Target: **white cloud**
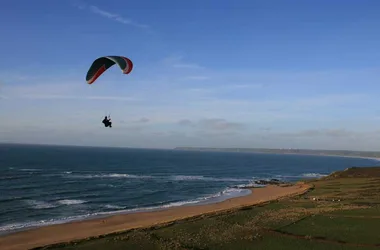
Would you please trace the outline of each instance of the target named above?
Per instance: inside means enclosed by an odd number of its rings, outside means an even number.
[[[233,122],[225,120],[227,119],[217,118],[203,118],[205,119],[201,119],[197,122],[194,122],[189,119],[182,119],[178,121],[179,126],[184,126],[197,127],[200,129],[213,131],[214,130],[239,130],[243,128],[244,128],[244,124],[237,122]]]
[[[149,26],[145,24],[143,24],[133,21],[118,14],[103,10],[97,6],[93,5],[89,5],[89,6],[83,3],[79,3],[75,4],[75,6],[80,9],[87,9],[91,11],[93,13],[98,15],[109,19],[126,25],[130,25],[141,28],[149,28]]]
[[[240,90],[244,91],[245,90],[247,91],[255,89],[263,88],[264,86],[265,85],[252,83],[253,84],[238,84],[228,83],[225,83],[221,84],[213,84],[208,86],[206,85],[201,86],[203,87],[189,88],[185,89],[185,91],[188,91],[209,94],[214,94],[227,91],[236,90]],[[207,77],[202,78],[204,79],[200,78],[199,80],[204,80],[211,79],[213,78]]]
[[[300,107],[317,107],[333,105],[337,105],[347,103],[360,102],[364,100],[364,99],[368,97],[367,94],[356,93],[354,94],[332,94],[322,95],[314,97],[300,99],[295,101],[294,104]]]
[[[194,127],[195,125],[191,120],[187,119],[182,119],[178,121],[178,124],[181,126],[187,126]]]
[[[44,125],[36,125],[41,131],[53,127],[62,131],[56,134],[63,135],[66,130],[65,120],[76,119],[75,126],[93,128],[101,125],[98,117],[110,112],[115,123],[115,129],[106,133],[113,133],[114,137],[106,137],[109,143],[130,145],[157,145],[162,142],[170,146],[186,145],[201,146],[277,146],[302,147],[319,146],[325,143],[336,146],[344,146],[347,142],[352,143],[353,138],[361,138],[358,147],[373,146],[379,145],[367,134],[354,131],[369,131],[375,127],[377,121],[371,115],[371,107],[378,107],[379,102],[376,96],[375,85],[367,84],[370,79],[360,81],[362,88],[357,88],[353,91],[345,87],[337,75],[334,88],[333,73],[324,75],[312,72],[292,75],[288,73],[274,72],[236,72],[226,71],[218,72],[203,68],[193,71],[189,68],[172,68],[176,63],[186,63],[181,56],[173,56],[148,66],[141,66],[139,73],[128,79],[128,84],[121,84],[123,79],[119,80],[111,74],[103,78],[102,83],[91,87],[76,77],[59,82],[42,79],[26,81],[19,84],[2,84],[0,94],[8,98],[51,99],[48,104],[37,102],[27,102],[29,106],[26,113],[25,102],[18,100],[10,105],[1,105],[0,108],[9,118],[8,126],[2,125],[3,131],[11,131],[12,128],[31,124],[34,116],[43,114]],[[351,79],[355,78],[355,70],[339,74]],[[100,137],[95,137],[87,142],[102,144]],[[70,102],[74,99],[89,100],[85,103]],[[216,120],[211,117],[222,117],[226,120]],[[367,144],[362,138],[369,138]],[[131,138],[125,134],[135,134]],[[126,105],[120,101],[131,102]],[[355,112],[361,118],[354,117]],[[326,84],[322,87],[317,83]],[[92,100],[107,100],[97,102]],[[53,101],[60,98],[60,102]],[[357,133],[353,137],[351,132]],[[78,128],[77,134],[81,136]],[[283,83],[284,78],[288,83]],[[82,136],[83,141],[87,140]]]
[[[234,109],[239,108],[246,108],[250,107],[256,109],[261,109],[277,111],[288,109],[301,111],[302,110],[309,110],[321,107],[331,106],[331,108],[337,107],[339,104],[360,103],[364,99],[369,97],[367,94],[334,94],[320,95],[307,98],[308,97],[299,97],[291,96],[279,98],[273,98],[255,100],[254,98],[250,99],[228,98],[221,98],[213,96],[209,96],[209,98],[201,100],[197,100],[197,103],[201,105],[206,105],[229,106]]]
[[[187,76],[189,77],[184,77],[183,80],[188,80],[201,81],[210,79],[210,77],[206,76]]]
[[[79,99],[83,98],[91,100],[106,100],[123,101],[141,101],[141,99],[133,97],[123,96],[82,96],[77,98],[79,98]]]
[[[20,84],[14,85],[8,84],[3,86],[1,93],[2,96],[7,99],[21,99],[40,100],[44,99],[59,100],[57,99],[64,100],[66,99],[71,100],[75,99],[80,100],[101,100],[124,101],[141,101],[141,99],[133,96],[111,95],[91,95],[87,85],[83,83],[76,83],[73,81],[60,82],[50,83],[39,83],[29,82],[29,84]]]
[[[172,55],[165,58],[161,61],[162,63],[167,65],[171,67],[182,69],[203,69],[205,68],[196,63],[192,63],[184,61],[184,56],[180,55]]]
[[[270,132],[258,134],[254,134],[245,138],[255,138],[263,147],[278,148],[297,148],[320,149],[361,150],[380,150],[380,145],[378,142],[380,138],[380,130],[363,130],[356,128],[356,130],[349,130],[345,128],[327,128],[317,129],[311,128],[313,129],[307,129],[290,132]]]
[[[149,118],[143,117],[134,122],[139,123],[147,123],[151,120]]]
[[[145,124],[151,122],[151,119],[150,119],[146,117],[144,117],[137,119],[132,119],[134,120],[129,119],[130,121],[124,119],[122,120],[121,121],[122,124],[126,124],[130,123],[135,124]],[[141,128],[140,126],[139,128]]]
[[[177,64],[173,64],[172,67],[179,68],[190,68],[195,69],[204,68],[199,65],[197,64],[192,64],[188,63],[188,64],[183,63],[179,63]]]
[[[24,75],[25,74],[9,73],[10,72],[6,73],[2,72],[0,74],[0,78],[2,79],[1,83],[0,81],[1,85],[17,81],[17,82],[24,81],[36,80],[37,78],[36,76]]]
[[[122,101],[139,101],[140,99],[135,98],[131,97],[115,96],[80,96],[60,95],[35,95],[31,94],[33,95],[23,95],[17,96],[14,98],[33,99],[39,100],[46,99],[68,99],[87,100],[103,100]]]
[[[335,129],[337,128],[333,128],[331,129],[313,129],[303,130],[295,132],[281,133],[275,134],[276,136],[291,137],[325,137],[323,136],[330,137],[347,137],[356,136],[360,134],[361,133],[350,131],[346,130],[348,129],[341,128]]]

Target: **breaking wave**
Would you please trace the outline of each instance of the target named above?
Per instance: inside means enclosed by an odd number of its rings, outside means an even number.
[[[107,204],[103,206],[108,209],[117,209],[118,210],[126,208],[124,206],[120,206],[116,205]]]
[[[76,205],[85,203],[87,202],[83,200],[69,199],[63,199],[65,200],[60,200],[56,202],[62,205]]]
[[[36,209],[45,209],[54,208],[63,205],[69,206],[72,205],[76,205],[85,203],[87,202],[83,200],[67,199],[63,199],[65,200],[51,201],[32,200],[27,200],[25,201],[31,208]]]
[[[190,176],[184,175],[173,175],[175,176],[170,176],[169,179],[176,181],[218,181],[235,182],[252,181],[253,179],[254,178],[249,179],[245,178],[224,178],[208,177],[196,175],[197,176],[189,175]]]
[[[67,176],[70,178],[88,179],[97,178],[125,178],[142,179],[153,178],[153,176],[145,175],[136,175],[117,173],[111,173],[109,174],[71,174]],[[69,173],[68,171],[67,174]]]
[[[26,203],[31,207],[34,209],[47,209],[57,207],[58,205],[56,204],[44,201],[34,200],[27,200]]]
[[[313,173],[306,173],[301,175],[304,177],[317,178],[328,176],[326,175],[328,174]]]
[[[317,173],[302,173],[304,174],[296,175],[275,175],[274,178],[284,179],[291,178],[301,179],[304,178],[319,178],[323,177],[328,176],[327,174]]]
[[[252,181],[256,177],[248,178],[228,178],[208,177],[200,175],[175,175],[163,176],[141,175],[137,175],[122,173],[118,173],[96,174],[72,174],[71,173],[66,175],[69,178],[90,179],[95,178],[118,178],[123,179],[121,178],[140,179],[154,179],[158,180],[181,181],[208,181],[241,182]]]

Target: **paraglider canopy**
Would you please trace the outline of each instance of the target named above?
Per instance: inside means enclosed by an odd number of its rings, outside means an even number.
[[[102,74],[109,68],[115,64],[117,64],[120,68],[122,70],[123,74],[128,74],[132,71],[133,67],[133,64],[131,60],[125,57],[121,56],[104,56],[106,57],[101,57],[96,59],[92,64],[88,71],[86,76],[86,80],[88,84],[91,84],[96,81],[97,78]]]

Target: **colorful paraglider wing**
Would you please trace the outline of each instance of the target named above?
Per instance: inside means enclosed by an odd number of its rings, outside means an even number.
[[[119,56],[104,56],[106,57],[101,57],[95,60],[92,64],[88,71],[86,76],[86,80],[88,84],[92,84],[97,78],[109,68],[115,64],[117,64],[120,68],[124,74],[128,74],[132,71],[133,67],[133,64],[131,60],[125,57]]]

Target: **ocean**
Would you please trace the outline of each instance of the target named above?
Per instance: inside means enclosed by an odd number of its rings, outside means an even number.
[[[233,197],[249,194],[250,190],[240,188],[252,184],[253,180],[274,178],[287,181],[295,181],[301,179],[320,177],[335,171],[354,166],[369,166],[377,164],[375,160],[368,159],[318,156],[242,153],[206,152],[112,148],[20,145],[0,144],[0,235],[29,228],[120,213],[143,211],[178,206],[200,204],[220,201]]]

